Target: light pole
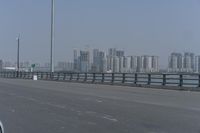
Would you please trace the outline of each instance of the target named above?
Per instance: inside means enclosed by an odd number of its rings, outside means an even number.
[[[20,66],[20,56],[19,58],[20,54],[20,33],[17,38],[17,78],[19,76]]]
[[[54,13],[55,7],[55,1],[53,0],[51,0],[51,48],[50,52],[51,50],[50,55],[50,70],[52,74],[54,71],[54,50],[55,36],[53,35],[55,35],[54,31],[55,32],[54,28],[55,16],[55,11]]]

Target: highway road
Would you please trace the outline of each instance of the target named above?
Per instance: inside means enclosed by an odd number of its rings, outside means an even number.
[[[0,120],[4,123],[5,133],[200,133],[200,92],[181,91],[143,88],[128,87],[90,84],[70,83],[47,81],[38,81],[14,79],[0,79]]]

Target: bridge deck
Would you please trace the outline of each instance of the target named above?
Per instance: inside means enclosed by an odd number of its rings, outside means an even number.
[[[43,81],[39,81],[7,79],[0,79],[0,118],[4,124],[6,132],[11,133],[72,133],[144,133],[149,133],[153,132],[164,133],[168,132],[173,133],[191,133],[200,131],[200,92],[191,92],[166,90],[143,88],[123,87],[117,86],[86,84]]]

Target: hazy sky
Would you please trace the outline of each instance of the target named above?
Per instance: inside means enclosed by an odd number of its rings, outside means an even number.
[[[142,55],[144,54],[159,55],[160,59],[161,65],[166,64],[168,56],[171,52],[180,52],[191,51],[200,54],[200,0],[56,0],[56,42],[55,51],[56,61],[61,60],[70,60],[72,57],[72,52],[74,48],[83,49],[87,44],[92,48],[100,48],[105,50],[109,47],[115,47],[127,51],[127,55]],[[21,48],[21,59],[37,62],[49,62],[50,44],[50,4],[51,0],[1,0],[0,9],[0,58],[7,60],[14,61],[16,58],[16,37],[18,33],[22,33]]]

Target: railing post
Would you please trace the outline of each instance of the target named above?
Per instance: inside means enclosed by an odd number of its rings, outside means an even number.
[[[114,83],[115,77],[114,78],[115,74],[113,72],[112,74],[112,79],[111,83]]]
[[[35,72],[31,72],[31,79],[33,79],[34,73]]]
[[[32,79],[31,74],[31,72],[29,72],[29,79]]]
[[[16,78],[19,78],[19,72],[16,72]]]
[[[166,74],[163,74],[163,81],[162,85],[165,86],[166,84]]]
[[[148,74],[148,83],[146,84],[150,85],[151,83],[151,74]]]
[[[138,76],[137,72],[136,74],[135,72],[135,77],[134,84],[137,84]]]
[[[104,83],[105,78],[105,74],[103,72],[102,75],[102,81],[100,82]]]
[[[47,81],[49,78],[49,74],[50,73],[46,72],[46,77],[45,75]]]
[[[123,85],[125,82],[125,78],[126,74],[124,72],[122,75],[122,81]]]
[[[60,78],[60,73],[58,71],[57,76],[57,80],[61,79]]]
[[[84,82],[88,81],[87,80],[87,73],[85,73],[85,77]]]
[[[78,82],[80,78],[80,74],[78,72],[77,74],[77,80]]]
[[[181,73],[179,76],[179,86],[182,87],[183,85],[183,75]]]
[[[54,80],[55,73],[53,71],[52,73],[52,79],[50,80]]]
[[[198,87],[200,87],[200,73],[198,76]]]
[[[41,72],[41,80],[43,80],[43,72]]]
[[[64,73],[63,78],[63,80],[66,80],[66,73]]]
[[[70,73],[70,81],[72,81],[73,77],[73,73]]]
[[[96,75],[97,74],[93,73],[93,78],[92,82],[94,83],[96,79]]]
[[[49,80],[52,80],[53,78],[53,72],[49,72]]]

